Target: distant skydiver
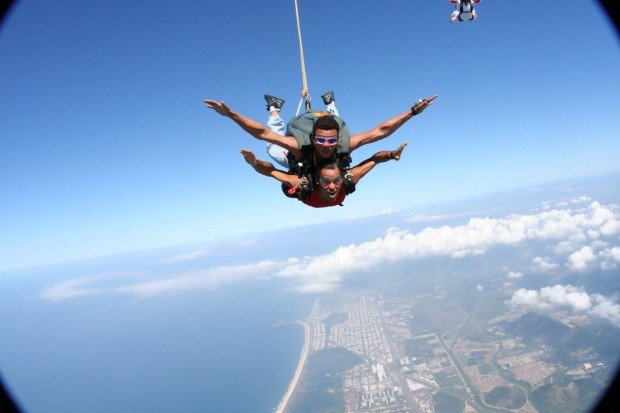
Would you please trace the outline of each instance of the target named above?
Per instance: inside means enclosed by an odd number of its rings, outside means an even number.
[[[474,8],[474,4],[479,3],[481,0],[450,0],[450,2],[455,4],[455,9],[450,17],[451,22],[454,23],[458,20],[459,21],[469,21],[477,19],[477,14]]]
[[[286,124],[280,116],[280,112],[285,102],[284,100],[271,95],[265,94],[264,96],[267,106],[267,110],[270,114],[268,119],[267,126],[270,130],[280,135],[285,136],[286,128]],[[272,143],[267,144],[267,152],[271,158],[284,168],[289,169],[289,164],[288,160],[289,150]],[[321,96],[323,101],[326,106],[326,113],[339,116],[338,110],[335,104],[334,91],[329,91]]]
[[[277,169],[270,163],[259,159],[250,151],[242,149],[241,153],[245,160],[249,164],[260,174],[271,177],[279,181],[286,187],[291,188],[291,194],[305,204],[317,208],[341,205],[347,195],[353,191],[357,182],[379,163],[394,160],[398,161],[407,143],[405,142],[393,151],[381,151],[347,171],[345,176],[337,162],[328,162],[321,165],[318,170],[316,178],[309,193],[304,193],[302,179],[297,174],[284,172]]]

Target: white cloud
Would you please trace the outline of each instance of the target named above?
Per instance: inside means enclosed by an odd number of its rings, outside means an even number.
[[[315,283],[313,284],[309,284],[303,285],[293,288],[294,291],[305,293],[320,293],[332,291],[334,289],[339,285],[331,283]]]
[[[173,294],[191,290],[206,290],[216,288],[222,285],[255,279],[266,278],[282,267],[289,264],[286,262],[263,261],[254,264],[220,267],[213,269],[181,273],[177,275],[144,280],[146,276],[152,277],[152,273],[148,271],[137,273],[130,273],[84,277],[62,282],[43,291],[40,296],[42,299],[57,301],[64,299],[88,295],[111,294],[124,294],[142,297],[149,297],[164,294]],[[121,285],[116,285],[110,281],[121,281]],[[137,278],[137,282],[131,282]]]
[[[531,261],[534,265],[534,270],[539,271],[547,271],[558,268],[560,266],[557,264],[549,261],[547,257],[544,258],[540,257],[536,257]]]
[[[344,219],[350,221],[357,220],[365,218],[368,218],[393,214],[401,211],[400,209],[388,208],[382,208],[377,211],[373,211],[365,213],[351,215],[347,215]]]
[[[460,213],[443,214],[429,215],[419,214],[409,217],[404,220],[407,222],[429,222],[440,221],[464,216],[468,216],[474,214],[471,212],[458,212]]]
[[[41,298],[52,301],[59,301],[64,299],[97,294],[99,292],[95,289],[86,287],[90,281],[80,278],[79,278],[68,281],[62,282],[46,289],[40,295]]]
[[[585,225],[590,228],[601,228],[605,225],[612,225],[618,222],[613,211],[607,208],[603,207],[600,203],[595,201],[590,204],[587,208],[591,215],[584,215],[584,221]],[[612,235],[615,233],[612,227],[610,231],[607,235]]]
[[[282,269],[278,275],[290,277],[312,278],[313,274],[328,275],[337,281],[349,273],[370,270],[385,263],[431,256],[449,256],[455,258],[483,254],[490,248],[497,245],[514,245],[530,240],[562,240],[564,252],[574,251],[575,246],[587,239],[586,230],[597,229],[616,219],[616,213],[594,201],[590,206],[577,212],[570,210],[555,210],[542,212],[534,215],[511,215],[503,219],[481,218],[472,218],[466,225],[456,226],[428,227],[417,233],[391,227],[385,236],[368,242],[341,247],[329,254],[307,258],[295,264]],[[584,267],[594,256],[589,246],[571,255],[571,268],[579,269]],[[534,264],[550,267],[555,266],[541,259]]]
[[[479,283],[476,287],[478,291],[483,291],[484,287],[481,285]]]
[[[577,248],[579,244],[574,242],[568,241],[561,241],[555,246],[554,251],[555,253],[559,255],[563,255],[568,254],[572,252]]]
[[[553,306],[567,306],[579,311],[584,311],[590,309],[592,305],[588,294],[581,289],[569,285],[565,286],[560,285],[556,285],[552,287],[545,287],[540,290],[540,298],[541,302],[546,302]]]
[[[56,301],[83,296],[96,295],[114,291],[110,284],[118,280],[142,279],[149,276],[150,271],[142,271],[140,272],[133,272],[104,274],[84,277],[80,277],[68,280],[62,281],[46,289],[40,294],[40,298],[45,300]],[[107,283],[107,287],[101,285]]]
[[[617,264],[615,263],[620,263],[620,247],[614,247],[612,248],[606,248],[601,251],[599,251],[598,256],[601,260],[601,264],[600,265],[601,269],[606,270],[617,269]]]
[[[520,272],[509,271],[507,275],[507,278],[511,279],[515,279],[522,278],[523,274],[524,273]]]
[[[617,326],[620,326],[620,305],[616,303],[614,299],[597,294],[589,294],[582,288],[575,287],[571,285],[554,285],[556,286],[540,288],[541,291],[521,289],[517,290],[507,304],[514,307],[524,307],[535,308],[541,310],[567,309],[572,311],[585,313],[609,320]]]
[[[491,247],[516,245],[532,240],[552,241],[559,242],[554,252],[569,255],[567,266],[576,270],[587,268],[598,260],[602,260],[601,268],[614,266],[620,256],[620,249],[596,239],[588,238],[587,231],[613,235],[620,233],[620,227],[616,228],[617,214],[612,207],[606,207],[594,201],[588,207],[577,210],[552,210],[530,215],[510,215],[504,218],[472,218],[465,225],[454,226],[428,227],[416,233],[396,228],[389,228],[384,236],[359,244],[351,244],[322,255],[302,258],[294,257],[286,261],[269,261],[162,276],[149,280],[113,286],[106,285],[105,280],[93,278],[83,278],[62,283],[45,291],[41,297],[49,299],[67,298],[73,296],[112,293],[130,294],[145,297],[159,294],[174,293],[195,289],[210,289],[223,284],[273,276],[288,277],[293,289],[303,292],[316,292],[333,290],[348,274],[374,270],[383,265],[396,262],[434,256],[457,258],[485,254]],[[194,259],[206,254],[209,250],[198,250],[169,258],[164,261],[170,263]],[[532,262],[540,271],[558,267],[546,258],[536,257]],[[520,273],[510,272],[508,278],[517,278]]]
[[[153,281],[124,286],[115,289],[120,293],[147,297],[162,294],[180,293],[184,291],[202,289],[212,289],[227,284],[261,278],[267,277],[286,263],[271,261],[263,261],[255,264],[219,267],[214,269],[190,272],[169,278],[153,280]]]
[[[616,235],[620,233],[620,220],[616,219],[614,219],[604,223],[600,228],[600,233],[606,236],[611,236]]]
[[[432,215],[418,214],[405,218],[405,222],[433,222],[442,221],[450,219],[459,218],[479,214],[497,211],[501,209],[496,207],[483,210],[473,211],[468,211],[456,212],[444,214],[436,214]]]
[[[592,308],[591,313],[602,318],[612,321],[615,325],[620,326],[620,305],[614,301],[608,298],[601,295],[595,294],[594,299],[596,305]]]
[[[610,247],[609,243],[596,239],[591,242],[587,245],[583,246],[569,255],[566,266],[574,271],[582,271],[597,266],[604,270],[617,269],[617,263],[620,262],[620,247]],[[568,249],[569,245],[575,247],[574,244],[567,245],[563,250]]]
[[[180,262],[189,261],[194,260],[201,257],[210,252],[210,249],[202,249],[185,253],[176,255],[172,257],[165,258],[158,261],[161,264],[172,264]]]
[[[581,271],[586,269],[589,263],[597,259],[592,250],[589,246],[584,246],[579,250],[571,254],[568,258],[569,263],[568,264],[571,269],[577,271]]]
[[[569,202],[572,204],[576,204],[580,203],[589,202],[591,201],[591,198],[585,195],[582,195],[582,196],[570,200]]]
[[[527,290],[522,288],[516,291],[510,301],[509,304],[513,306],[537,306],[540,302],[540,298],[538,292],[534,290]]]

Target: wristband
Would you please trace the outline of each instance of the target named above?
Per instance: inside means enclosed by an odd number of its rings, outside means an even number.
[[[419,99],[411,108],[412,115],[415,116],[420,113],[420,112],[416,110],[416,106],[424,102],[423,101],[422,99]]]

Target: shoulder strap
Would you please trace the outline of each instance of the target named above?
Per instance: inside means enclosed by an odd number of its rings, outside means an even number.
[[[334,116],[334,119],[338,122],[340,130],[339,135],[337,153],[340,154],[350,154],[350,134],[349,129],[346,123],[340,117]]]

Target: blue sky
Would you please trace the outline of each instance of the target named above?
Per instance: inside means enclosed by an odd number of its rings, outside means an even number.
[[[448,22],[452,7],[448,1],[418,1],[300,2],[310,92],[318,108],[322,91],[333,89],[343,118],[357,133],[407,109],[417,98],[439,93],[437,103],[386,140],[353,153],[357,162],[382,149],[393,149],[406,140],[410,142],[400,162],[380,165],[360,183],[359,189],[342,207],[316,211],[282,196],[276,183],[254,173],[243,161],[238,150],[246,147],[265,159],[264,145],[243,133],[236,125],[203,107],[202,98],[222,99],[240,112],[260,121],[267,120],[262,97],[267,92],[287,99],[283,116],[293,117],[301,86],[292,2],[140,1],[128,2],[22,1],[15,5],[0,32],[0,200],[0,271],[191,242],[240,237],[261,231],[380,213],[563,179],[618,171],[620,84],[616,81],[620,60],[617,37],[594,1],[577,1],[569,8],[550,2],[531,2],[518,11],[510,2],[486,1],[478,5],[479,21],[454,25]]]

